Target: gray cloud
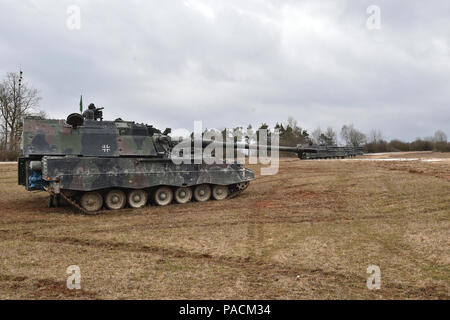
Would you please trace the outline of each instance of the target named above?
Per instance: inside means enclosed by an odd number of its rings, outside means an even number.
[[[0,0],[0,72],[15,71],[21,64],[27,81],[42,92],[42,107],[53,117],[62,118],[77,109],[79,95],[82,91],[85,103],[92,101],[107,108],[105,114],[110,119],[118,117],[141,122],[153,123],[161,127],[192,128],[194,120],[203,120],[206,127],[228,127],[266,122],[286,121],[291,115],[305,128],[333,126],[337,131],[344,123],[353,123],[362,130],[380,129],[386,138],[412,139],[430,135],[438,128],[450,133],[450,26],[448,1],[434,1],[432,5],[421,1],[248,1],[66,1],[34,0],[22,1]],[[66,27],[67,7],[73,4],[81,7],[81,30],[71,31]],[[381,30],[366,29],[367,8],[371,3],[381,7]]]

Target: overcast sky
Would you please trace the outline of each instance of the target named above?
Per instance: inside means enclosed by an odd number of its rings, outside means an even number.
[[[41,91],[41,108],[54,118],[65,118],[69,113],[78,111],[79,96],[82,92],[85,105],[92,102],[105,108],[105,119],[121,118],[165,127],[193,129],[193,120],[202,120],[205,127],[212,128],[257,125],[264,121],[273,126],[277,121],[285,123],[290,115],[310,132],[318,126],[324,129],[329,126],[339,131],[343,124],[351,124],[365,132],[378,128],[386,139],[399,138],[408,140],[431,135],[439,128],[450,135],[450,0],[420,1],[242,1],[225,0],[135,1],[110,1],[0,0],[0,76],[23,69],[26,82]],[[366,13],[370,4],[380,7],[380,29],[369,29],[366,21],[374,22],[374,12]],[[72,30],[74,16],[67,11],[70,5],[80,6],[81,28]]]

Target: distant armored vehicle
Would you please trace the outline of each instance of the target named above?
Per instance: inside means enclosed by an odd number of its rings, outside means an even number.
[[[103,208],[118,210],[128,206],[132,208],[141,208],[150,203],[163,206],[174,202],[184,204],[194,199],[201,202],[211,199],[222,200],[235,196],[246,189],[254,177],[254,173],[238,162],[223,164],[208,164],[203,161],[199,164],[176,164],[172,161],[171,152],[180,141],[174,141],[168,136],[169,130],[163,133],[152,126],[117,119],[116,121],[103,121],[102,109],[91,105],[82,115],[74,113],[68,116],[67,120],[53,120],[28,117],[23,120],[23,157],[18,159],[18,182],[30,191],[42,190],[50,193],[50,204],[57,205],[61,197],[84,213],[96,214]],[[278,147],[279,151],[295,152],[301,157],[306,152],[313,154],[315,149],[298,147]],[[214,141],[201,141],[202,149]],[[250,149],[254,146],[245,145],[244,148]]]
[[[309,145],[309,150],[305,150],[301,155],[301,159],[334,159],[332,158],[340,159],[362,155],[363,153],[362,147],[357,147],[349,146],[341,147],[333,145]]]

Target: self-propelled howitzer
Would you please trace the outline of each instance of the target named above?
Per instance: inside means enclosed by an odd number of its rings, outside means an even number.
[[[238,162],[220,164],[197,163],[184,163],[178,164],[172,161],[171,154],[178,141],[173,141],[168,134],[169,130],[162,132],[151,126],[118,119],[114,121],[104,121],[101,109],[91,108],[83,114],[72,114],[65,120],[54,120],[31,117],[23,119],[22,157],[18,159],[18,183],[26,187],[27,191],[42,190],[50,193],[49,205],[58,205],[61,197],[84,213],[96,214],[103,208],[117,211],[127,206],[131,208],[141,208],[150,203],[162,206],[174,203],[184,204],[194,199],[200,203],[209,199],[222,200],[236,196],[246,189],[254,177],[254,173]],[[279,147],[280,151],[296,152],[299,156],[305,151],[299,147]],[[201,141],[202,147],[219,142]],[[246,145],[247,150],[255,147]]]

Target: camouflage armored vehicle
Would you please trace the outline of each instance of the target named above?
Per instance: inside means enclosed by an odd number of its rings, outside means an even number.
[[[354,157],[358,155],[363,155],[362,147],[357,147],[349,146],[341,147],[334,145],[310,145],[308,150],[305,151],[302,155],[302,159],[331,159],[336,158],[341,159],[350,157]]]
[[[148,125],[118,119],[114,121],[103,121],[102,109],[92,105],[82,114],[70,114],[66,120],[53,120],[28,117],[23,120],[23,157],[18,159],[18,183],[30,191],[38,190],[50,192],[49,205],[58,205],[61,197],[81,211],[88,214],[95,214],[103,208],[117,210],[127,207],[140,208],[150,203],[162,206],[175,202],[181,204],[194,200],[201,202],[211,199],[222,200],[235,196],[246,189],[254,177],[254,173],[244,167],[242,163],[208,164],[203,161],[199,164],[175,164],[171,158],[171,151],[180,142],[172,140],[167,129],[164,133]],[[280,151],[296,152],[300,157],[305,151],[314,152],[314,150],[304,149],[297,147],[279,147]],[[205,147],[214,141],[202,141],[200,146]],[[252,146],[244,145],[248,149]]]

